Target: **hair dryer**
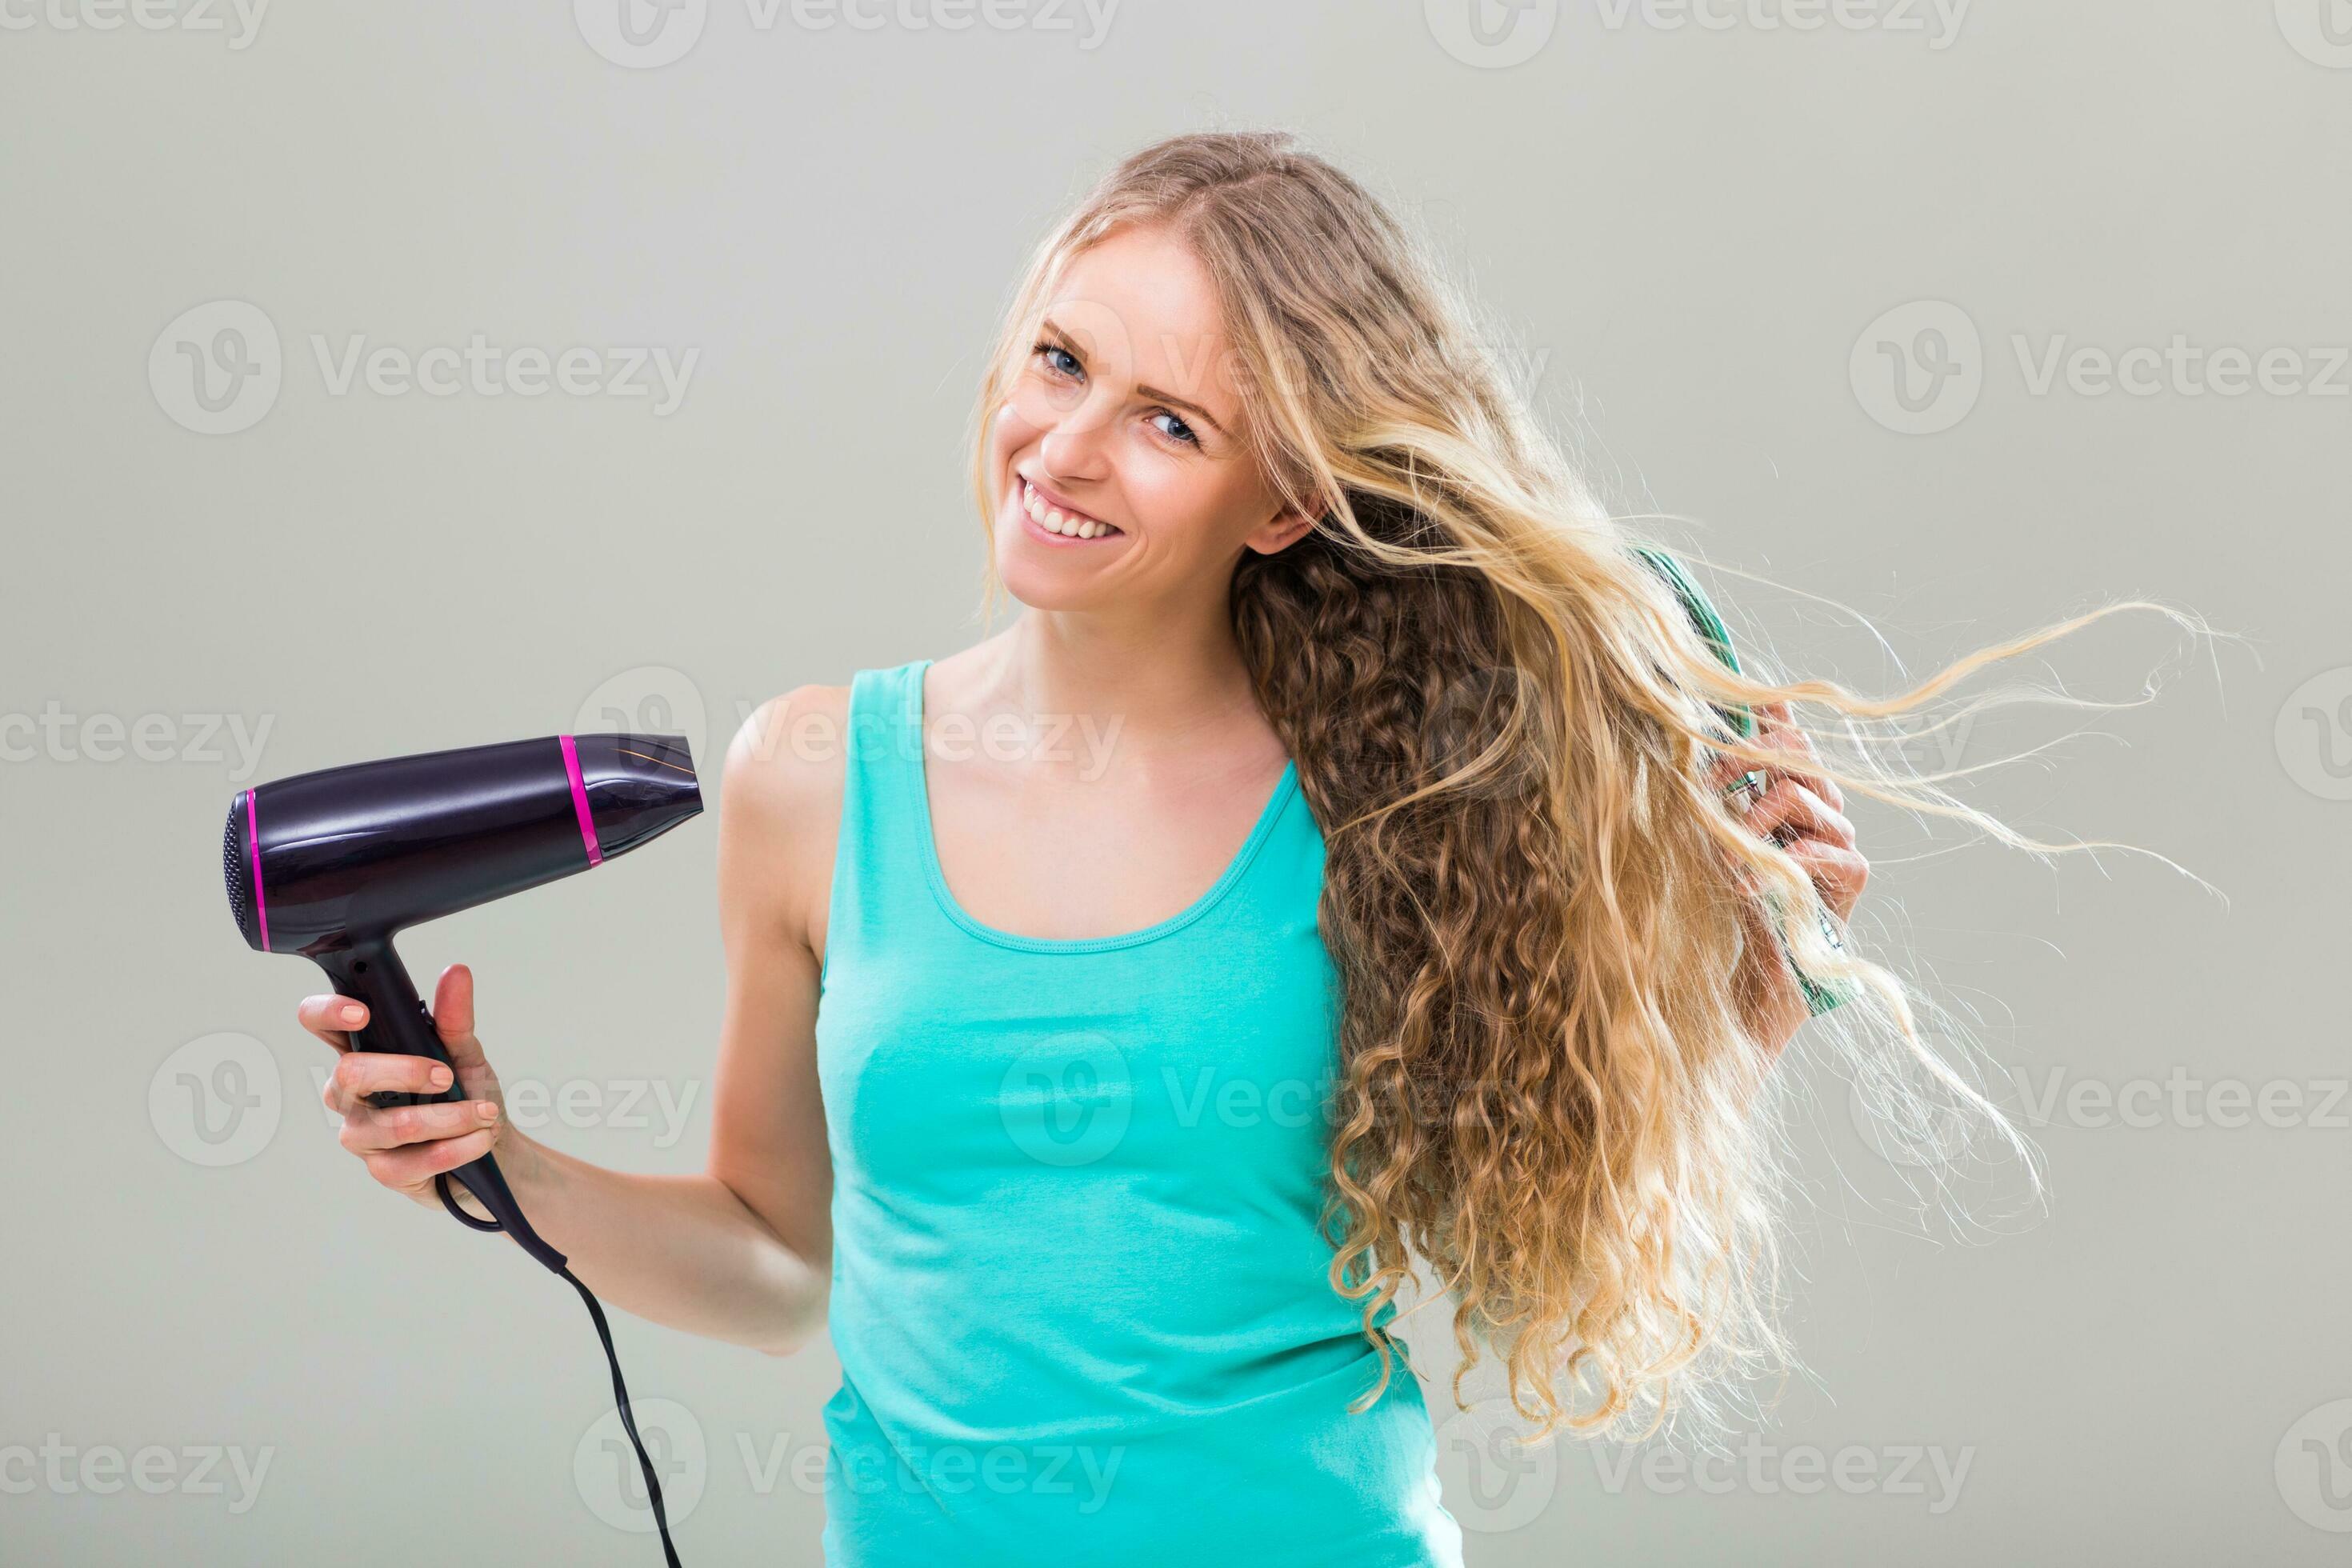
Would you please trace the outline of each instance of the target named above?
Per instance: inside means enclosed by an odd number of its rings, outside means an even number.
[[[257,951],[302,954],[320,965],[337,993],[365,1004],[370,1017],[352,1040],[357,1049],[422,1056],[448,1063],[433,1021],[392,944],[403,929],[587,869],[652,839],[702,810],[688,746],[681,737],[604,733],[474,746],[321,770],[256,787],[234,796],[225,829],[224,867],[231,910],[247,942]],[[637,1435],[600,1304],[527,1221],[492,1157],[485,1156],[436,1179],[444,1205],[468,1226],[506,1232],[533,1258],[573,1284],[587,1303],[612,1365],[619,1410],[640,1458],[668,1562],[676,1565],[656,1478]],[[438,1096],[371,1095],[377,1106],[464,1099],[453,1071],[451,1087]],[[455,1201],[451,1179],[468,1189],[494,1220],[477,1220]]]

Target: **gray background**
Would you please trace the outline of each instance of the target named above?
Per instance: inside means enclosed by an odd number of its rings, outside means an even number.
[[[8,266],[0,397],[9,595],[0,679],[5,733],[6,1217],[0,1237],[0,1552],[9,1563],[656,1560],[624,1503],[594,1342],[570,1293],[498,1246],[374,1190],[315,1102],[327,1053],[292,1022],[310,967],[246,953],[224,913],[213,844],[231,790],[314,766],[629,718],[688,728],[706,761],[751,703],[971,641],[982,541],[962,491],[962,421],[993,316],[1040,226],[1121,151],[1159,133],[1209,125],[1297,128],[1423,224],[1524,353],[1537,394],[1622,509],[1678,513],[1665,536],[1783,586],[1717,579],[1744,638],[1873,688],[1896,670],[1838,601],[1871,617],[1910,668],[2122,595],[2187,604],[2242,640],[2193,647],[2151,618],[2105,626],[2057,650],[2050,668],[2084,697],[2162,696],[1970,791],[2026,831],[2128,840],[2210,879],[2227,903],[2144,856],[2036,859],[1864,815],[1876,912],[2039,1107],[2052,1202],[1990,1241],[1903,1211],[1904,1183],[1856,1130],[1842,1084],[1797,1052],[1795,1155],[1807,1181],[1791,1322],[1810,1363],[1735,1471],[1680,1479],[1572,1445],[1507,1467],[1453,1422],[1444,1474],[1474,1563],[2341,1563],[2352,1521],[2345,952],[2352,797],[2347,372],[2324,351],[2352,342],[2352,48],[2329,44],[2322,4],[1980,3],[1943,46],[1925,7],[1864,28],[1669,27],[1604,0],[1533,6],[1482,51],[1455,5],[1122,4],[1101,37],[1076,7],[998,10],[1023,26],[815,27],[713,0],[691,49],[656,69],[608,61],[564,5],[293,6],[157,31],[65,0],[0,32],[0,204]],[[709,820],[590,880],[449,920],[406,940],[415,973],[472,962],[493,1061],[572,1100],[541,1134],[581,1155],[644,1171],[698,1166],[721,992]],[[624,1361],[674,1463],[688,1561],[816,1563],[828,1348],[776,1362],[622,1320]],[[475,331],[498,347],[698,350],[683,405],[606,396],[332,394],[312,347],[463,345]],[[171,323],[219,300],[257,307],[278,333],[282,384],[249,429],[204,436],[175,422]],[[2170,343],[2302,353],[2307,392],[2036,389],[2019,355]],[[1956,307],[1980,342],[1943,341],[1967,417],[1932,436],[1899,432],[1879,342],[1929,356]],[[1974,728],[1956,760],[1983,763],[2058,733],[2032,716]],[[208,729],[269,724],[256,768]],[[2131,1121],[2095,1096],[2177,1082]],[[2233,1118],[2227,1083],[2294,1110]],[[148,1493],[107,1467],[151,1447]],[[247,1500],[226,1455],[269,1466]]]

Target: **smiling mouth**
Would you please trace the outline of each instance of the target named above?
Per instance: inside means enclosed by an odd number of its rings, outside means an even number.
[[[1074,540],[1121,537],[1123,531],[1113,525],[1048,500],[1024,477],[1020,481],[1019,504],[1036,526],[1048,533]]]

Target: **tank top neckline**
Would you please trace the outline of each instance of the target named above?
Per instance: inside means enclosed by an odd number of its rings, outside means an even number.
[[[1184,910],[1142,928],[1102,937],[1072,939],[1034,937],[1005,931],[979,921],[961,907],[947,884],[933,830],[923,732],[923,686],[931,658],[922,658],[906,668],[899,713],[908,742],[897,754],[911,758],[914,832],[929,887],[940,911],[962,931],[978,939],[1002,947],[1038,953],[1088,953],[1137,946],[1175,934],[1211,912],[1239,884],[1298,790],[1295,759],[1289,759],[1246,838],[1216,880]]]

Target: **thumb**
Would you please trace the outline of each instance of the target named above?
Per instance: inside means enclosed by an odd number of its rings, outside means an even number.
[[[498,1083],[475,1032],[474,982],[468,966],[459,963],[447,966],[438,979],[433,1010],[437,1034],[452,1063],[459,1085],[467,1094],[478,1096],[494,1093]]]

